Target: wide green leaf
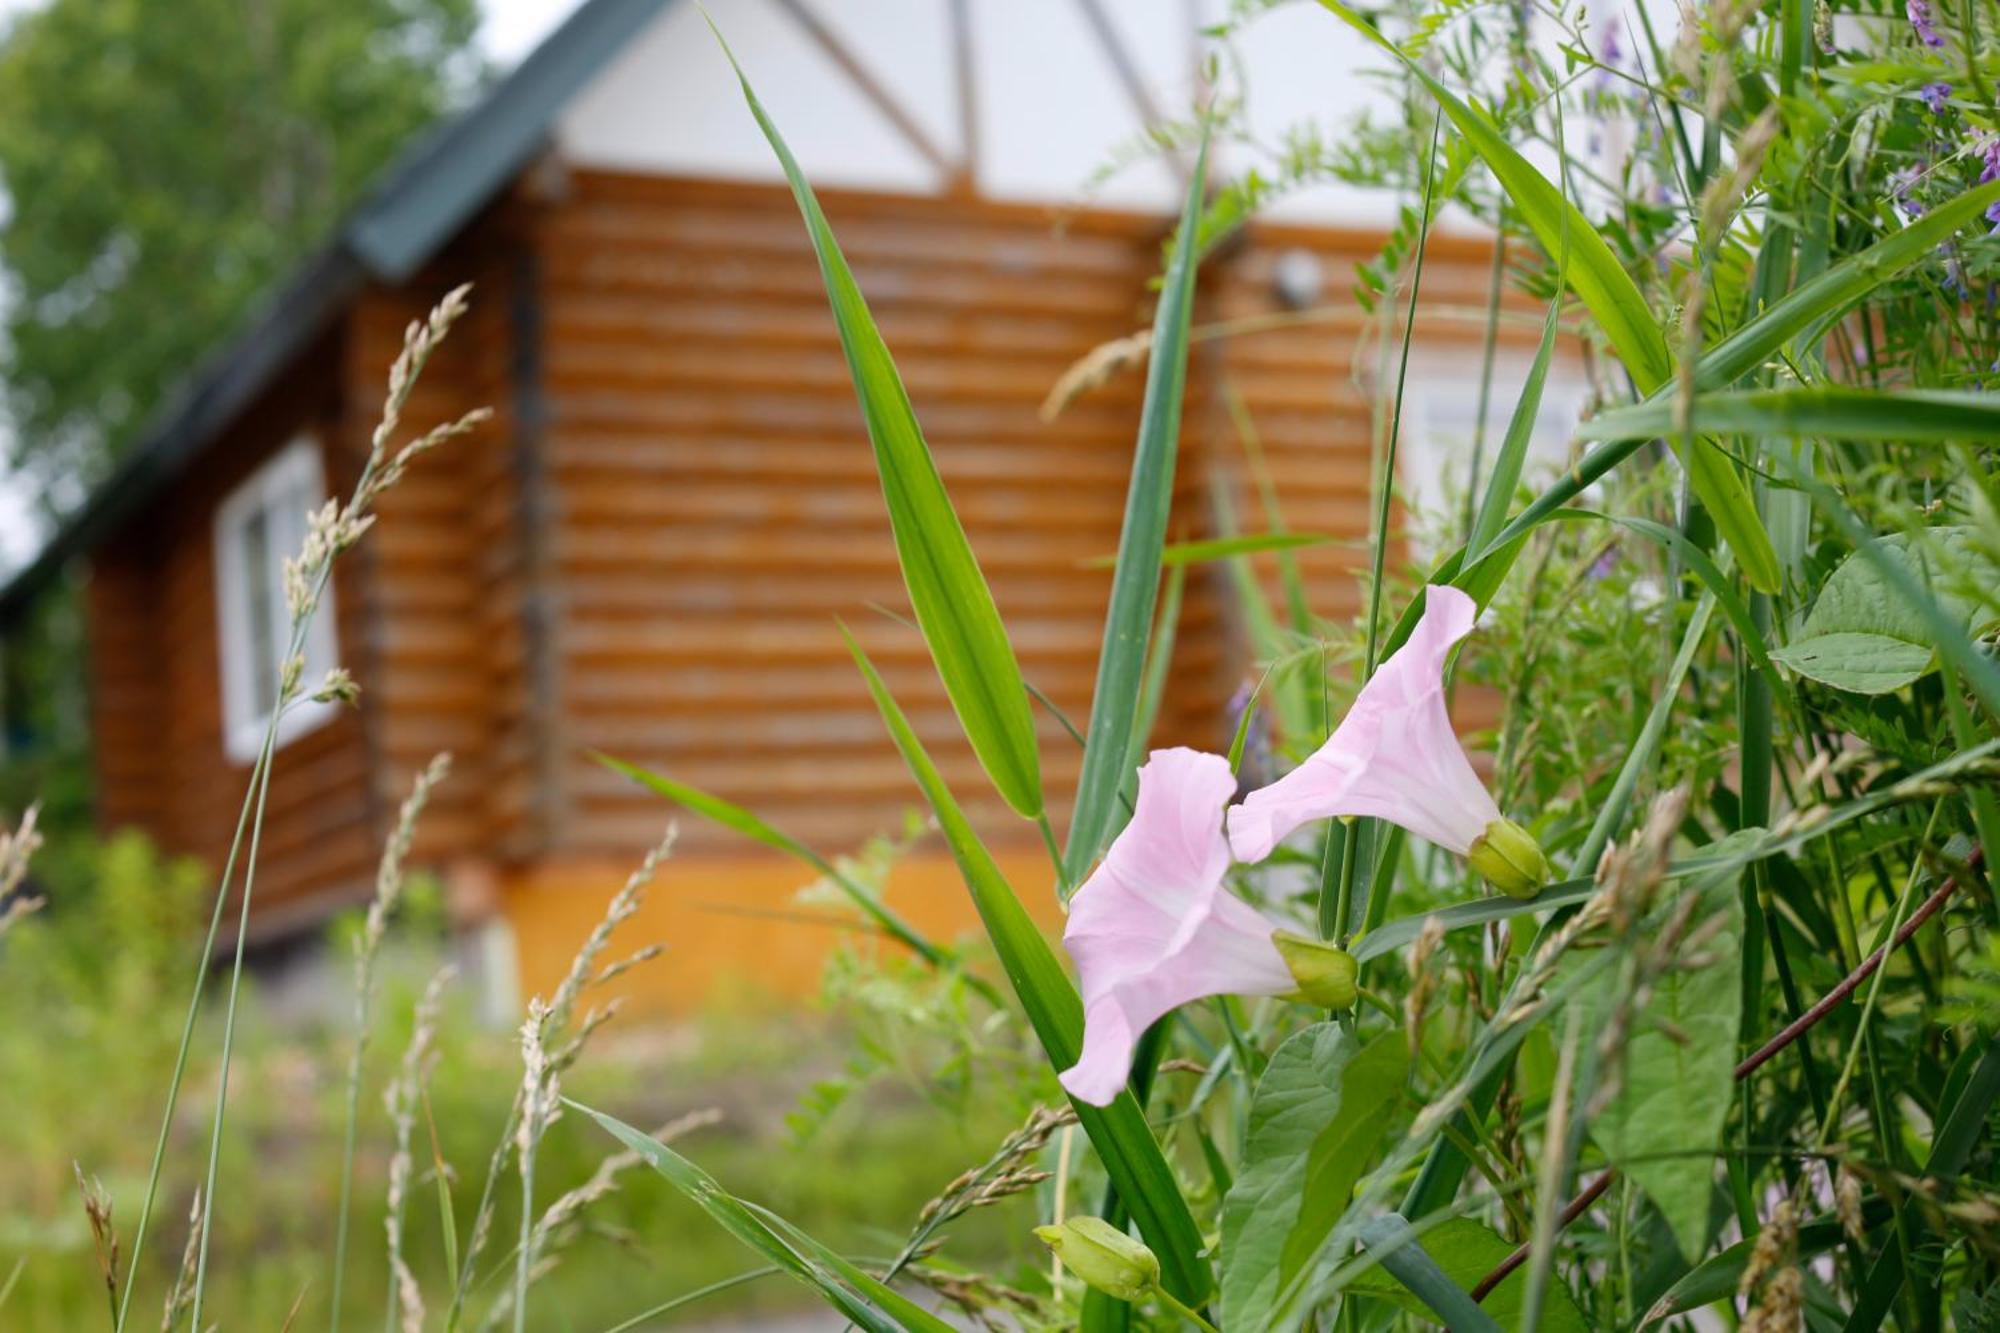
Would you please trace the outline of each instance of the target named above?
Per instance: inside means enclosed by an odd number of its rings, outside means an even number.
[[[1501,131],[1483,112],[1459,98],[1342,0],[1319,0],[1320,4],[1395,58],[1435,101],[1487,165],[1545,251],[1562,265],[1562,277],[1590,312],[1643,396],[1669,385],[1675,367],[1666,339],[1643,295],[1591,221],[1509,143]],[[1727,455],[1709,441],[1696,438],[1682,456],[1692,485],[1755,587],[1774,592],[1780,579],[1776,559],[1750,492]]]
[[[1928,644],[1908,642],[1886,634],[1867,632],[1833,632],[1800,639],[1773,652],[1773,660],[1801,675],[1850,693],[1879,694],[1892,692],[1920,678],[1933,664],[1934,653]]]
[[[1743,995],[1738,983],[1744,926],[1738,883],[1741,871],[1706,876],[1685,890],[1701,895],[1695,920],[1718,923],[1699,949],[1701,967],[1676,967],[1657,979],[1643,1013],[1636,1018],[1622,1051],[1618,1093],[1595,1119],[1590,1130],[1609,1160],[1648,1193],[1667,1222],[1684,1256],[1697,1259],[1707,1247],[1713,1159],[1734,1094],[1734,1066]],[[1614,999],[1608,986],[1582,1001],[1593,1013],[1608,1013]],[[1757,833],[1730,835],[1748,847]]]
[[[1935,663],[1937,637],[1924,609],[1905,597],[1892,577],[1898,570],[1928,594],[1936,610],[1967,635],[1978,635],[2000,615],[2000,604],[1992,590],[2000,587],[2000,571],[1971,527],[1942,527],[1876,538],[1848,556],[1828,578],[1795,639],[1772,657],[1800,674],[1842,690],[1867,694],[1887,693],[1907,685],[1929,671]]]
[[[975,831],[871,661],[850,637],[849,647],[889,732],[934,812],[1002,966],[1053,1068],[1073,1067],[1081,1051],[1083,1015],[1080,999],[1055,955]],[[1078,1120],[1147,1243],[1160,1259],[1165,1286],[1184,1302],[1200,1304],[1212,1287],[1199,1233],[1169,1165],[1129,1090],[1106,1108],[1074,1102]]]
[[[574,1102],[565,1102],[597,1122],[732,1235],[817,1292],[849,1320],[872,1333],[952,1333],[949,1325],[787,1225],[782,1233],[758,1210],[731,1195],[707,1172],[666,1145],[618,1119]]]
[[[1292,1036],[1277,1049],[1257,1086],[1249,1112],[1249,1128],[1242,1167],[1224,1203],[1222,1226],[1222,1302],[1228,1326],[1263,1329],[1283,1326],[1305,1285],[1301,1282],[1332,1231],[1357,1180],[1382,1141],[1406,1082],[1407,1048],[1400,1032],[1389,1033],[1364,1047],[1336,1023],[1319,1023]]]
[[[1858,441],[1990,442],[2000,438],[2000,403],[1992,394],[1954,391],[1880,390],[1827,385],[1700,393],[1692,404],[1692,429],[1708,434],[1823,437]],[[1607,411],[1579,424],[1576,435],[1587,440],[1645,439],[1666,436],[1675,431],[1677,404],[1669,398],[1657,398]]]
[[[815,195],[774,124],[731,54],[747,103],[780,162],[810,234],[876,460],[900,564],[916,618],[947,693],[972,748],[1003,798],[1023,817],[1040,817],[1044,803],[1033,720],[1018,661],[991,593],[937,469],[897,369]]]
[[[1158,594],[1179,440],[1195,274],[1199,262],[1197,235],[1206,177],[1208,145],[1205,130],[1187,191],[1153,326],[1152,347],[1111,593],[1105,621],[1078,788],[1063,857],[1064,877],[1068,884],[1078,884],[1111,833],[1138,708],[1140,682]]]
[[[1444,1278],[1468,1292],[1512,1252],[1514,1246],[1490,1228],[1470,1218],[1452,1218],[1425,1229],[1417,1239]],[[1545,1295],[1539,1326],[1543,1333],[1586,1333],[1589,1324],[1566,1283],[1552,1281]],[[1527,1275],[1523,1267],[1501,1282],[1478,1304],[1502,1329],[1518,1329]],[[1349,1286],[1348,1292],[1387,1299],[1417,1315],[1427,1314],[1429,1306],[1395,1276],[1393,1269],[1384,1274],[1367,1273]]]

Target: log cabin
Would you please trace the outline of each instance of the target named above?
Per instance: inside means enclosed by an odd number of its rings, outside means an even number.
[[[249,928],[258,942],[301,936],[369,895],[380,849],[413,774],[440,750],[456,762],[421,823],[412,860],[441,877],[459,922],[485,939],[501,990],[543,992],[674,811],[594,759],[607,751],[735,801],[830,856],[900,828],[920,800],[847,658],[834,617],[853,625],[1028,902],[1056,922],[1049,867],[1034,830],[1001,805],[964,744],[920,638],[890,613],[907,606],[868,445],[804,228],[695,5],[663,0],[587,0],[476,105],[414,147],[230,345],[193,373],[119,467],[0,594],[1,627],[63,570],[82,568],[99,819],[220,865],[268,713],[281,607],[276,562],[299,543],[305,511],[354,483],[404,326],[457,283],[474,283],[473,309],[425,374],[407,416],[418,427],[489,405],[492,423],[426,459],[382,501],[377,528],[343,561],[308,642],[308,678],[339,664],[361,684],[361,707],[303,706],[280,729]],[[1086,717],[1109,581],[1138,419],[1139,374],[1121,374],[1044,421],[1043,398],[1079,356],[1144,327],[1179,184],[1174,158],[1148,157],[1079,198],[1078,187],[1149,123],[1190,102],[1202,67],[1195,29],[1223,4],[1090,0],[710,0],[710,7],[814,181],[903,375],[1031,682],[1079,724]],[[1173,522],[1178,538],[1215,533],[1218,494],[1254,513],[1241,434],[1249,422],[1292,528],[1337,539],[1300,553],[1316,612],[1353,614],[1380,414],[1381,325],[1353,298],[1354,270],[1382,248],[1395,200],[1337,187],[1294,199],[1213,255],[1200,274],[1198,324],[1256,331],[1198,341],[1190,365]],[[809,991],[841,922],[796,899],[809,871],[726,830],[683,815],[677,852],[634,931],[668,948],[637,984],[649,1004],[682,1011],[732,987],[783,996]],[[1431,237],[1404,429],[1411,460],[1461,449],[1477,403],[1477,359],[1495,256],[1485,236],[1448,226]],[[1366,52],[1324,15],[1291,10],[1263,17],[1240,38],[1258,124],[1347,117],[1371,97]],[[1203,568],[1188,583],[1156,740],[1225,747],[1228,700],[1252,667],[1228,581]],[[949,939],[975,923],[950,860],[931,838],[896,863],[888,899],[920,928]],[[1067,810],[1080,752],[1048,711],[1039,714],[1052,811]],[[1548,398],[1557,442],[1578,395],[1567,381]]]

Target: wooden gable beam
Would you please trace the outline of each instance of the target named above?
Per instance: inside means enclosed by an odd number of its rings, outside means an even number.
[[[930,138],[912,115],[862,62],[858,56],[808,6],[805,0],[777,0],[778,5],[886,118],[904,139],[935,168],[944,181],[950,182],[961,176],[961,167]]]

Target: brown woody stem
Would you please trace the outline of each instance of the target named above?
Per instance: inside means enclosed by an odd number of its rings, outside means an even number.
[[[1873,952],[1828,993],[1735,1067],[1735,1080],[1742,1081],[1816,1025],[1843,1002],[1882,965],[1888,954],[1908,941],[1944,904],[1960,883],[1955,876],[1946,880],[1914,911],[1892,939]],[[1479,1302],[1527,1260],[1532,1246],[1524,1241],[1473,1287],[1469,1293],[1474,1301]],[[1565,1207],[1555,1225],[1559,1231],[1587,1211],[1604,1193],[1617,1173],[1608,1168]],[[1983,859],[1983,849],[1975,848],[1965,862],[1968,869],[1976,868]]]

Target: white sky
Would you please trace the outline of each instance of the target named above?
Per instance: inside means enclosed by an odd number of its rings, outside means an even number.
[[[485,17],[480,39],[490,57],[501,67],[511,66],[541,41],[564,18],[577,7],[581,0],[483,0]],[[44,536],[44,526],[31,505],[22,485],[10,478],[0,464],[0,578],[32,558]],[[0,28],[19,13],[38,7],[42,0],[0,0]],[[5,420],[0,420],[0,443],[9,429]]]

